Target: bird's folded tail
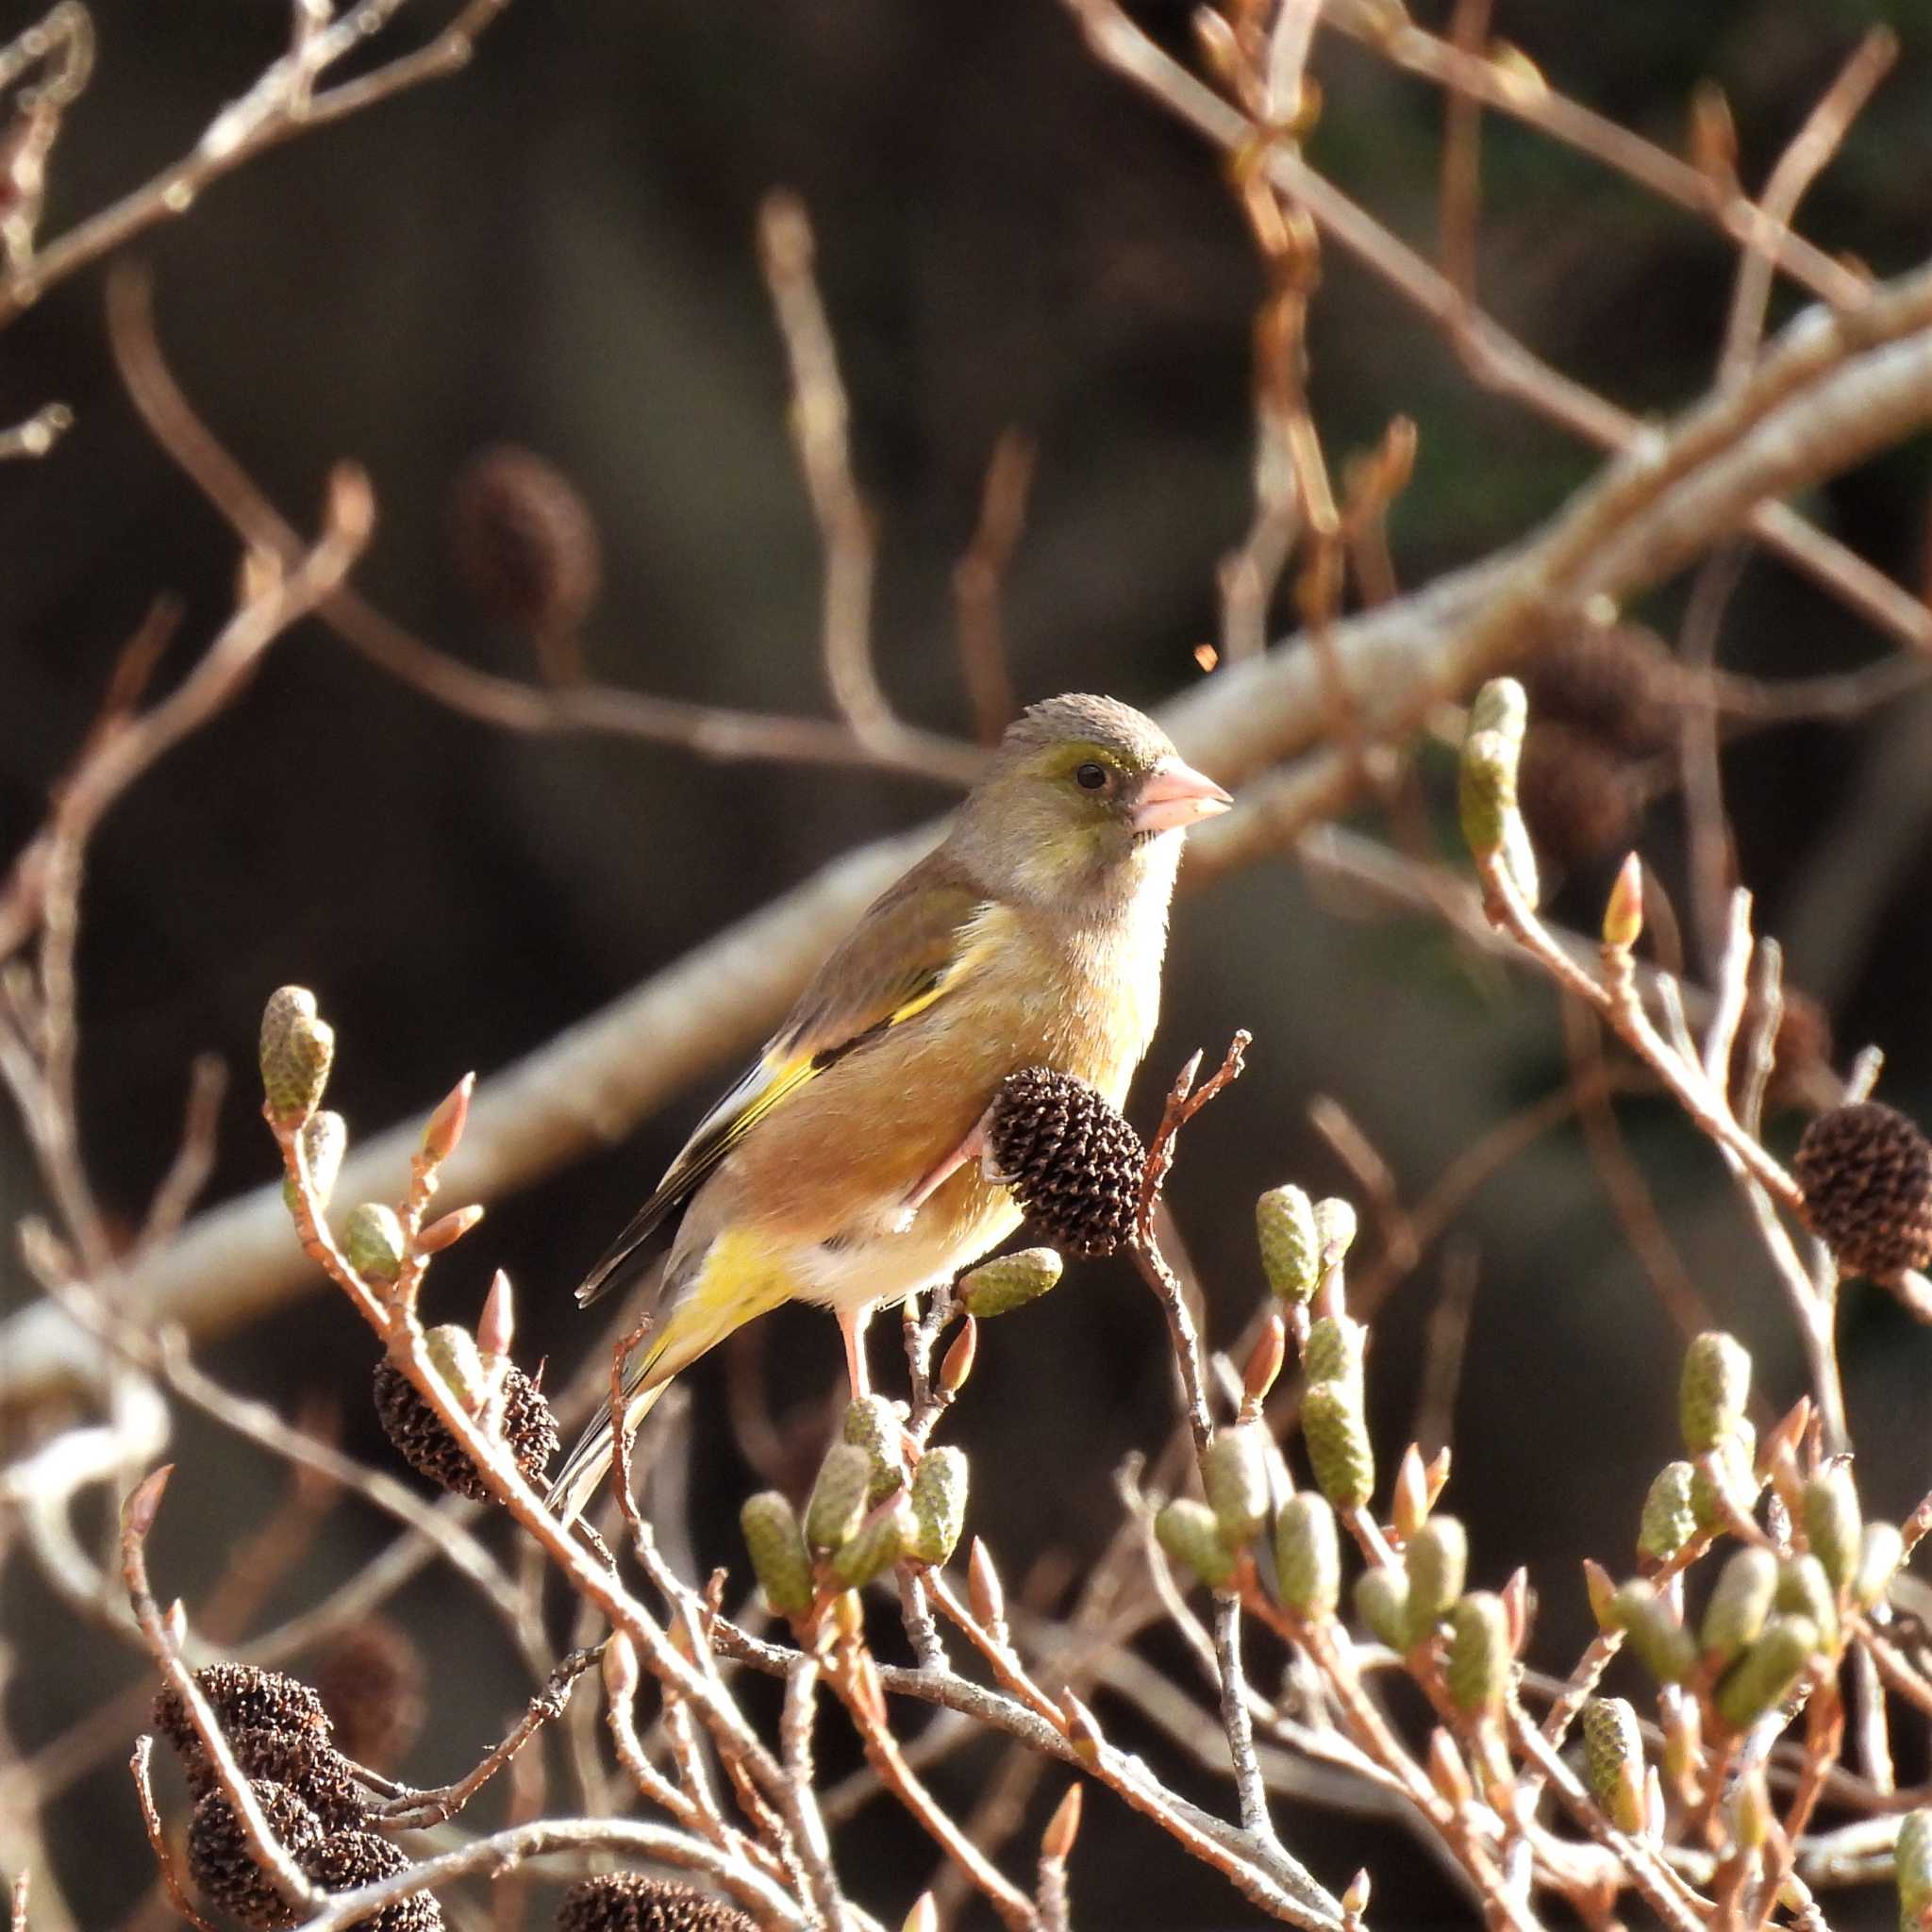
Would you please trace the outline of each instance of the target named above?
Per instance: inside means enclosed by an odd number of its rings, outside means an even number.
[[[674,1376],[737,1327],[793,1296],[791,1275],[761,1242],[726,1231],[707,1247],[686,1275],[664,1283],[665,1304],[659,1326],[625,1374],[626,1425],[635,1430]],[[569,1455],[547,1493],[547,1506],[568,1524],[581,1512],[612,1463],[615,1442],[607,1406]]]
[[[545,1499],[547,1507],[568,1526],[581,1514],[612,1465],[615,1454],[615,1440],[607,1407],[575,1444],[553,1481]],[[628,1397],[625,1406],[627,1426],[634,1431],[672,1382],[668,1376]]]

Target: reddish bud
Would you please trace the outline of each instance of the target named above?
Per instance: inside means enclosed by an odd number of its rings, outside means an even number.
[[[122,1516],[124,1532],[137,1538],[143,1538],[150,1532],[174,1468],[171,1462],[158,1468],[130,1493],[124,1506]]]
[[[964,1319],[958,1333],[943,1357],[939,1378],[941,1392],[947,1397],[956,1397],[971,1374],[976,1355],[978,1321],[969,1313]]]
[[[1092,1714],[1079,1698],[1070,1690],[1062,1692],[1061,1707],[1066,1734],[1076,1754],[1085,1764],[1093,1765],[1099,1761],[1102,1743],[1101,1734]]]
[[[430,1166],[437,1166],[452,1155],[462,1139],[476,1076],[474,1072],[464,1075],[432,1112],[424,1131],[421,1148],[424,1158]]]
[[[1078,1833],[1082,1818],[1084,1787],[1076,1782],[1069,1787],[1049,1821],[1041,1840],[1041,1856],[1047,1859],[1062,1862],[1070,1856]]]
[[[481,1205],[471,1205],[443,1215],[422,1230],[418,1237],[416,1247],[417,1255],[425,1257],[441,1252],[469,1232],[484,1218],[485,1210]]]
[[[1411,1540],[1427,1519],[1430,1506],[1426,1474],[1418,1445],[1411,1441],[1405,1450],[1396,1474],[1391,1503],[1392,1522],[1404,1541]]]
[[[1521,1656],[1536,1608],[1536,1597],[1525,1568],[1520,1567],[1507,1579],[1500,1593],[1508,1620],[1509,1641],[1512,1654]]]
[[[975,1618],[992,1634],[1003,1639],[1006,1625],[1006,1613],[1004,1592],[991,1556],[983,1541],[975,1538],[969,1559],[969,1597]]]
[[[1285,1323],[1279,1312],[1270,1314],[1247,1363],[1243,1380],[1242,1419],[1250,1422],[1257,1418],[1285,1362],[1287,1340]]]
[[[514,1320],[511,1285],[506,1273],[499,1268],[494,1274],[476,1329],[477,1349],[486,1360],[508,1357],[514,1335]]]

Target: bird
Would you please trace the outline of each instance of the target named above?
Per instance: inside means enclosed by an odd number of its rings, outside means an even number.
[[[1003,1079],[1041,1066],[1086,1080],[1118,1108],[1156,1028],[1170,903],[1186,827],[1229,808],[1230,793],[1185,762],[1160,726],[1137,709],[1104,695],[1065,694],[1032,705],[1011,724],[938,846],[875,900],[815,974],[752,1068],[705,1116],[651,1195],[576,1291],[582,1306],[643,1272],[654,1235],[682,1210],[647,1307],[650,1323],[623,1374],[626,1428],[638,1424],[674,1376],[744,1323],[793,1299],[828,1307],[839,1316],[853,1395],[869,1391],[862,1334],[871,1309],[945,1282],[1011,1235],[1023,1214],[980,1152],[980,1129]],[[608,1409],[575,1448],[553,1483],[548,1501],[566,1522],[580,1512],[611,1464],[614,1440]]]

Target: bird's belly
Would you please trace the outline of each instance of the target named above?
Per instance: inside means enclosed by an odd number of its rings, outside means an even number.
[[[971,1164],[936,1191],[908,1225],[900,1230],[882,1224],[849,1231],[794,1253],[791,1266],[803,1299],[838,1310],[856,1309],[880,1301],[896,1301],[947,1279],[1005,1240],[1022,1221],[1021,1212],[1003,1190],[991,1188]]]

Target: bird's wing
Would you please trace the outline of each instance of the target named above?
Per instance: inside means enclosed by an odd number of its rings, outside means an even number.
[[[872,906],[848,939],[825,960],[753,1066],[704,1118],[650,1197],[576,1291],[580,1306],[597,1298],[658,1227],[766,1114],[853,1049],[929,1008],[968,971],[970,930],[987,902],[938,854],[919,863]]]

